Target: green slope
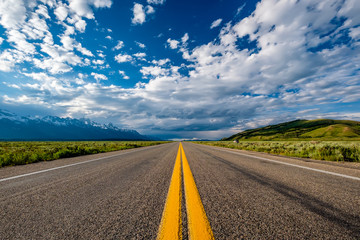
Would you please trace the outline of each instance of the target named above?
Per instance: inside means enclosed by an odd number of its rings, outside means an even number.
[[[297,120],[269,126],[244,131],[227,138],[223,138],[222,140],[262,140],[360,140],[360,122],[347,120],[318,119],[320,120]]]

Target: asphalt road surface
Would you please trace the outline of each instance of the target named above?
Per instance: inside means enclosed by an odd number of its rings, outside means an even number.
[[[169,199],[168,192],[179,150],[179,142],[160,145],[103,154],[92,155],[0,169],[0,239],[156,239],[162,219],[165,203]],[[265,154],[226,149],[183,142],[182,146],[192,173],[202,204],[215,239],[360,239],[360,164],[335,163],[287,158]],[[181,232],[184,239],[188,239],[187,201],[184,192],[184,185],[181,181]],[[178,172],[181,176],[185,176],[183,164]],[[184,161],[185,155],[179,159]]]

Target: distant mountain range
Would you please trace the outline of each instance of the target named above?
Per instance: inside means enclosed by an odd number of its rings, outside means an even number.
[[[360,140],[360,122],[356,121],[344,120],[318,119],[320,120],[297,120],[283,123],[244,131],[226,138],[221,139],[226,141],[233,140]]]
[[[63,118],[52,116],[48,116],[41,118],[20,116],[5,110],[0,110],[0,140],[13,140],[18,141],[25,140],[151,140],[150,137],[139,134],[137,131],[133,130],[119,128],[110,123],[108,124],[100,124],[87,119],[81,119]]]

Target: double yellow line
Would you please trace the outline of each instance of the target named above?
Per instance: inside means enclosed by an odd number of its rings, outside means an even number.
[[[158,240],[162,239],[171,240],[182,239],[181,203],[182,198],[181,183],[182,179],[181,168],[181,161],[182,165],[184,183],[185,200],[187,215],[189,239],[194,240],[202,239],[200,240],[214,239],[212,231],[199,195],[194,179],[181,143],[180,143],[177,155],[173,172],[165,206],[162,216],[157,238]]]

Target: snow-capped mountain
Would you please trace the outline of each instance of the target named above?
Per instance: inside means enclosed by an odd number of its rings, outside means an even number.
[[[0,110],[0,140],[150,140],[147,136],[143,136],[134,130],[124,129],[119,128],[110,123],[108,124],[100,124],[88,119],[82,119],[62,118],[54,116],[47,116],[42,118],[32,117],[26,117],[20,116],[5,110]]]

